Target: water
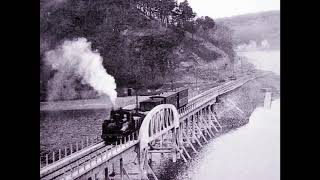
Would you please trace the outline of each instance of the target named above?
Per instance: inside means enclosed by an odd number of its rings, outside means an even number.
[[[210,180],[214,179],[221,180],[275,180],[280,179],[280,100],[278,99],[272,102],[271,109],[265,109],[261,107],[257,108],[252,114],[250,118],[250,123],[243,127],[237,130],[222,136],[216,139],[205,147],[201,153],[200,157],[191,165],[192,166],[177,179],[182,180]]]
[[[277,74],[278,75],[280,75],[280,50],[270,50],[268,51],[256,51],[242,52],[238,52],[238,55],[247,57],[248,61],[253,64],[254,64],[257,69],[265,70],[267,71],[271,71]]]
[[[252,113],[248,124],[236,130],[217,138],[206,146],[193,162],[189,165],[187,169],[180,173],[176,180],[255,180],[276,180],[280,179],[280,98],[273,101],[270,109],[259,107]],[[259,69],[271,71],[277,74],[280,74],[280,51],[256,51],[254,52],[244,52],[240,54],[245,56]]]

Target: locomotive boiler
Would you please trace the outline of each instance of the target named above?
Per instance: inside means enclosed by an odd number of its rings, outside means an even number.
[[[105,142],[107,144],[114,144],[118,141],[139,130],[143,120],[147,113],[156,106],[162,104],[172,104],[178,109],[179,109],[187,105],[188,101],[188,89],[179,89],[181,90],[171,91],[165,92],[158,95],[152,96],[150,98],[139,103],[139,107],[138,109],[134,106],[128,106],[124,108],[120,108],[116,110],[111,110],[110,114],[110,118],[105,120],[102,125],[102,133],[101,137]]]

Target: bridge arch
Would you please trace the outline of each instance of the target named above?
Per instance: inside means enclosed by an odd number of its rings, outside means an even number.
[[[170,104],[162,104],[155,107],[147,114],[142,123],[139,132],[139,144],[137,148],[139,148],[138,159],[140,166],[141,175],[146,178],[147,170],[151,171],[155,178],[156,178],[151,167],[148,164],[148,155],[150,151],[150,147],[152,147],[152,142],[160,138],[161,139],[163,135],[167,134],[171,132],[171,138],[172,142],[171,153],[177,153],[176,149],[178,145],[178,129],[180,124],[179,119],[179,115],[178,111],[174,105]],[[173,157],[176,158],[174,154]]]
[[[146,116],[143,121],[139,131],[140,149],[143,149],[148,147],[148,143],[158,138],[165,133],[170,130],[175,128],[179,128],[179,114],[175,106],[171,104],[162,104],[153,108]]]

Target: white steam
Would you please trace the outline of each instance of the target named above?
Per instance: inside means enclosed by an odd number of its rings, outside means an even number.
[[[82,84],[88,84],[100,94],[104,94],[108,96],[114,105],[117,96],[116,85],[114,77],[108,74],[104,68],[102,64],[102,58],[97,51],[92,51],[91,47],[91,43],[84,38],[80,38],[71,41],[69,40],[65,41],[62,45],[53,50],[46,52],[45,57],[46,62],[54,69],[58,71],[58,74],[72,74],[75,76],[80,77]]]

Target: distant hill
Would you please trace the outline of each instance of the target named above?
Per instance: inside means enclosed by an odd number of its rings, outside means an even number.
[[[221,23],[229,27],[234,31],[234,38],[236,45],[244,44],[244,43],[248,44],[250,41],[254,41],[259,45],[263,40],[267,40],[271,48],[280,48],[280,11],[266,11],[266,12],[246,14],[242,15],[225,18],[216,19],[216,23]]]

